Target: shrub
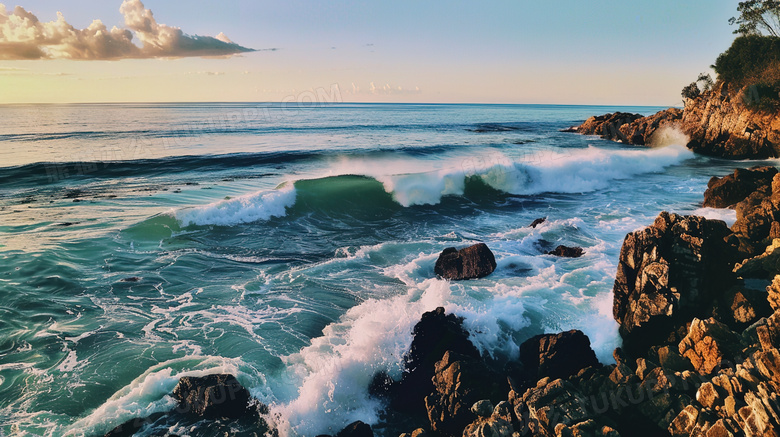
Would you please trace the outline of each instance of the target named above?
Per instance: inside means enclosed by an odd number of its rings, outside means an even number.
[[[765,74],[769,73],[770,67],[776,68],[780,60],[780,38],[755,35],[737,37],[731,47],[725,52],[719,55],[713,67],[717,73],[720,80],[741,87],[759,82]]]
[[[696,82],[692,82],[692,83],[683,88],[681,95],[685,99],[693,99],[699,96],[701,92]]]

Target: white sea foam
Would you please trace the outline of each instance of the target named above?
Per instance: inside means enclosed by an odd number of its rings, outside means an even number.
[[[286,215],[286,208],[290,207],[295,204],[296,192],[293,184],[288,183],[274,190],[253,193],[191,209],[180,210],[176,213],[176,217],[184,226],[193,225],[221,225],[226,226],[263,220],[267,220],[273,217],[282,217]]]
[[[664,126],[656,131],[649,140],[649,145],[653,147],[680,146],[686,146],[690,141],[689,136],[683,132],[679,126]]]

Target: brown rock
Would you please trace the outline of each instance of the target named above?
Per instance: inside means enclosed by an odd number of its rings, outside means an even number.
[[[249,409],[249,404],[251,397],[248,391],[231,375],[227,374],[215,374],[202,377],[182,377],[173,391],[173,397],[178,403],[176,410],[179,413],[193,414],[197,416],[211,418],[237,418],[246,414]]]
[[[672,437],[689,437],[697,423],[699,412],[697,408],[691,405],[689,405],[679,413],[670,425],[668,430]]]
[[[715,177],[711,178],[708,184],[708,187],[704,194],[704,199],[703,206],[707,207],[720,208],[732,207],[743,200],[760,187],[771,187],[773,178],[778,172],[775,167],[764,166],[766,167],[755,167],[748,169],[736,169],[734,173],[721,178]]]
[[[771,284],[766,288],[767,292],[767,297],[772,309],[776,311],[780,310],[780,273],[774,277],[774,278]]]
[[[373,437],[374,435],[373,431],[369,425],[361,421],[356,421],[348,425],[335,436],[338,437]]]
[[[613,315],[620,325],[620,333],[624,340],[624,346],[632,355],[643,356],[650,346],[664,344],[672,334],[694,316],[705,316],[707,309],[734,279],[730,271],[733,265],[732,250],[723,239],[730,233],[724,222],[692,216],[682,216],[662,212],[650,227],[627,235],[622,246],[614,288]]]
[[[574,129],[578,133],[588,135],[598,135],[606,139],[627,143],[630,143],[629,139],[621,131],[621,127],[634,121],[643,118],[640,114],[634,114],[618,112],[599,116],[589,117],[583,124]]]
[[[679,344],[679,352],[691,362],[698,373],[704,375],[711,374],[714,370],[719,369],[724,362],[736,363],[742,349],[739,337],[726,326],[712,318],[706,320],[694,319],[685,338]]]
[[[453,248],[446,248],[440,255],[436,262],[434,271],[437,275],[446,279],[459,280],[480,278],[488,275],[494,271],[496,267],[495,257],[488,247],[483,242],[460,250]]]
[[[594,351],[591,348],[589,339],[585,334],[578,330],[571,331],[554,334],[544,334],[533,337],[520,345],[520,360],[523,364],[528,380],[532,383],[544,377],[549,377],[553,379],[564,378],[577,374],[581,369],[592,366],[599,367],[600,365]]]
[[[776,239],[765,249],[764,253],[739,263],[735,266],[734,271],[738,276],[749,278],[771,278],[780,273],[780,239]]]

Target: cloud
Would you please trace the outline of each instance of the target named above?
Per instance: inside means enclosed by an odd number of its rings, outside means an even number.
[[[68,59],[79,60],[107,60],[132,59],[229,56],[253,50],[234,43],[221,32],[217,37],[187,35],[179,28],[158,23],[150,10],[145,8],[141,0],[124,0],[120,8],[125,20],[125,29],[114,27],[110,30],[99,20],[94,20],[86,29],[77,29],[65,21],[64,16],[58,12],[56,21],[42,22],[32,13],[19,6],[9,13],[5,6],[0,2],[0,60]],[[135,45],[134,39],[138,40],[142,45]]]

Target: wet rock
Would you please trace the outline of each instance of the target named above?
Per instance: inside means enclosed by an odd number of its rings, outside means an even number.
[[[568,377],[576,374],[583,368],[601,366],[595,354],[591,348],[589,339],[584,333],[578,330],[573,330],[556,334],[545,334],[535,336],[521,344],[519,357],[524,366],[524,373],[531,384],[544,377],[549,377],[555,379]]]
[[[460,250],[453,248],[446,248],[440,255],[436,262],[434,272],[439,276],[446,279],[459,280],[480,278],[488,275],[494,271],[496,267],[495,257],[488,247],[484,243],[480,243]]]
[[[482,400],[476,402],[471,408],[472,413],[473,413],[479,417],[487,417],[491,416],[494,408],[493,404],[488,400]]]
[[[764,166],[766,167],[755,167],[748,169],[738,169],[732,174],[720,178],[716,177],[712,177],[708,183],[708,187],[704,194],[703,207],[724,208],[733,207],[761,187],[771,187],[773,178],[778,172],[775,167]]]
[[[662,212],[650,227],[627,235],[622,246],[613,293],[613,316],[620,325],[620,333],[624,340],[624,347],[631,355],[643,356],[650,346],[670,344],[669,339],[675,337],[678,329],[695,316],[705,316],[715,300],[735,279],[731,271],[734,262],[733,249],[723,240],[730,233],[724,222],[693,216],[682,216]]]
[[[336,434],[336,437],[373,437],[374,435],[372,428],[367,424],[361,421],[356,421],[346,426],[343,430]]]
[[[182,377],[174,390],[172,395],[178,404],[176,409],[177,413],[192,414],[200,417],[211,418],[218,418],[222,417],[235,419],[244,416],[250,409],[251,394],[231,375],[227,374],[215,374],[202,377]]]
[[[512,437],[515,433],[512,424],[512,413],[510,403],[503,401],[486,415],[481,415],[478,419],[467,426],[462,433],[463,437]]]
[[[391,403],[397,410],[405,412],[417,412],[422,415],[427,411],[424,402],[424,398],[435,390],[432,379],[436,371],[436,363],[441,360],[447,350],[460,355],[476,359],[480,357],[479,352],[469,340],[469,335],[462,327],[463,319],[451,314],[445,314],[444,308],[440,307],[433,311],[424,313],[413,329],[413,340],[409,350],[405,357],[405,371],[401,382],[396,386],[388,387],[388,393],[391,398]],[[378,392],[379,388],[373,387],[372,392]]]
[[[537,226],[546,222],[547,218],[545,217],[543,218],[538,218],[533,221],[529,226],[532,228],[536,228]]]
[[[694,319],[685,338],[679,344],[679,352],[691,362],[694,368],[699,374],[706,375],[721,367],[725,363],[735,363],[742,350],[742,346],[739,337],[726,326],[712,318],[706,320]]]
[[[553,255],[561,257],[575,258],[580,257],[584,254],[584,250],[580,247],[568,247],[563,245],[559,245],[552,251],[548,252],[549,255]]]

